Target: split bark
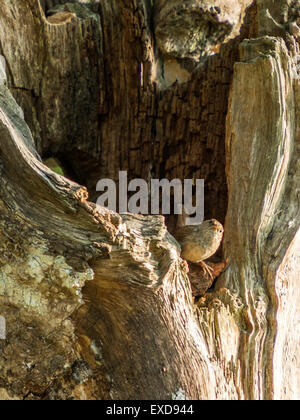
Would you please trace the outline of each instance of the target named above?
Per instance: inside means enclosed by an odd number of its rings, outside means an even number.
[[[284,28],[289,2],[260,1],[248,9],[240,37],[224,44],[217,55],[205,59],[199,68],[191,67],[174,55],[170,67],[162,51],[155,50],[150,4],[142,1],[104,1],[90,9],[89,15],[61,25],[49,25],[37,0],[5,1],[0,3],[1,52],[7,63],[8,83],[0,89],[0,154],[1,168],[0,191],[0,314],[7,320],[7,339],[0,341],[0,399],[136,399],[299,399],[299,292],[296,284],[300,268],[299,180],[300,176],[299,84],[294,64],[298,46],[294,38],[284,32],[279,37],[270,23],[269,33],[261,33],[265,9]],[[213,292],[206,294],[195,306],[178,245],[167,230],[162,217],[114,214],[89,202],[87,189],[54,173],[43,164],[39,156],[48,157],[50,153],[62,159],[76,181],[84,182],[92,193],[96,180],[104,176],[116,179],[120,168],[129,170],[131,177],[205,178],[207,182],[207,216],[224,220],[227,209],[223,255],[230,258],[230,267],[219,279]],[[24,110],[27,126],[15,98]],[[167,69],[165,79],[159,69]]]

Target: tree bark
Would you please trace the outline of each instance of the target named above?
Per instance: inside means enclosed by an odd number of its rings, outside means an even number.
[[[6,60],[7,82],[0,83],[0,315],[6,318],[7,336],[0,343],[0,399],[296,399],[300,398],[299,311],[300,294],[296,283],[300,273],[299,138],[300,92],[295,59],[299,50],[297,39],[288,32],[288,23],[295,18],[296,6],[290,1],[216,1],[212,9],[199,2],[189,1],[184,12],[180,10],[182,2],[130,0],[114,0],[72,5],[76,18],[55,25],[46,20],[47,5],[36,0],[1,1],[0,8],[0,51]],[[96,182],[103,177],[117,180],[119,170],[127,170],[130,178],[205,178],[206,218],[215,217],[226,224],[222,255],[231,264],[208,293],[204,287],[200,300],[194,300],[186,267],[180,256],[180,247],[171,234],[176,220],[173,215],[165,220],[162,216],[120,215],[95,206]],[[69,178],[54,173],[42,161],[50,156],[59,159]],[[185,42],[194,33],[197,44]],[[182,28],[179,38],[173,28]]]

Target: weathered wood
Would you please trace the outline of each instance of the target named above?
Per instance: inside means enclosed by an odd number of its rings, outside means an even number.
[[[174,0],[171,2],[167,0],[155,0],[155,9],[154,20],[157,43],[162,53],[170,57],[183,58],[191,57],[198,58],[215,51],[216,46],[238,35],[242,24],[246,9],[252,2],[252,0],[216,0],[213,2],[208,2],[204,0],[186,0],[184,3],[179,0]]]
[[[240,352],[252,356],[243,358],[243,375],[248,398],[281,398],[296,397],[299,391],[298,386],[293,390],[293,396],[284,388],[283,383],[288,383],[291,367],[300,358],[294,342],[299,339],[296,332],[299,319],[299,295],[295,282],[299,275],[299,243],[300,213],[297,189],[300,177],[299,166],[299,140],[297,110],[299,106],[299,80],[294,80],[292,69],[293,63],[283,42],[275,38],[266,37],[241,43],[241,62],[236,64],[227,124],[227,171],[229,190],[229,206],[226,221],[225,253],[232,261],[225,275],[225,280],[222,284],[239,294],[247,304],[247,314],[248,324],[240,343]],[[291,292],[289,304],[289,309],[285,308],[286,298]],[[252,387],[246,386],[249,381],[258,386]],[[288,355],[284,353],[286,348],[290,349]]]
[[[297,283],[300,265],[299,230],[299,81],[295,79],[294,55],[299,50],[297,40],[287,31],[291,6],[289,1],[260,0],[246,11],[246,19],[239,37],[221,46],[219,53],[206,59],[197,69],[194,62],[176,83],[178,64],[176,56],[167,80],[159,70],[165,63],[154,46],[153,9],[142,0],[103,1],[89,10],[90,16],[78,12],[76,19],[61,25],[50,25],[36,0],[0,1],[1,52],[7,61],[8,83],[0,86],[0,311],[7,321],[7,340],[0,340],[0,399],[160,399],[185,398],[208,399],[299,399],[299,289]],[[226,220],[223,254],[230,259],[230,265],[220,277],[214,290],[194,304],[190,284],[177,242],[168,232],[162,217],[114,214],[89,202],[87,189],[51,171],[40,159],[51,154],[68,166],[77,181],[82,181],[93,193],[96,180],[104,176],[117,180],[119,169],[128,169],[131,177],[206,178],[206,216]],[[10,91],[24,110],[29,129]],[[264,26],[265,17],[270,15],[275,25]]]

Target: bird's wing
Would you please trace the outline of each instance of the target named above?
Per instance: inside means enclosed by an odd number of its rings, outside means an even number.
[[[186,226],[178,228],[177,229],[174,235],[177,241],[180,242],[184,241],[184,240],[189,238],[194,232],[194,227],[192,226]]]

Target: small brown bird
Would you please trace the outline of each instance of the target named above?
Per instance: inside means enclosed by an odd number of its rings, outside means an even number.
[[[212,268],[203,262],[205,260],[215,254],[221,243],[223,237],[224,229],[221,223],[214,219],[208,220],[198,225],[191,225],[178,227],[174,235],[181,246],[182,251],[181,255],[184,259],[198,264],[202,266],[203,270],[211,276]]]

